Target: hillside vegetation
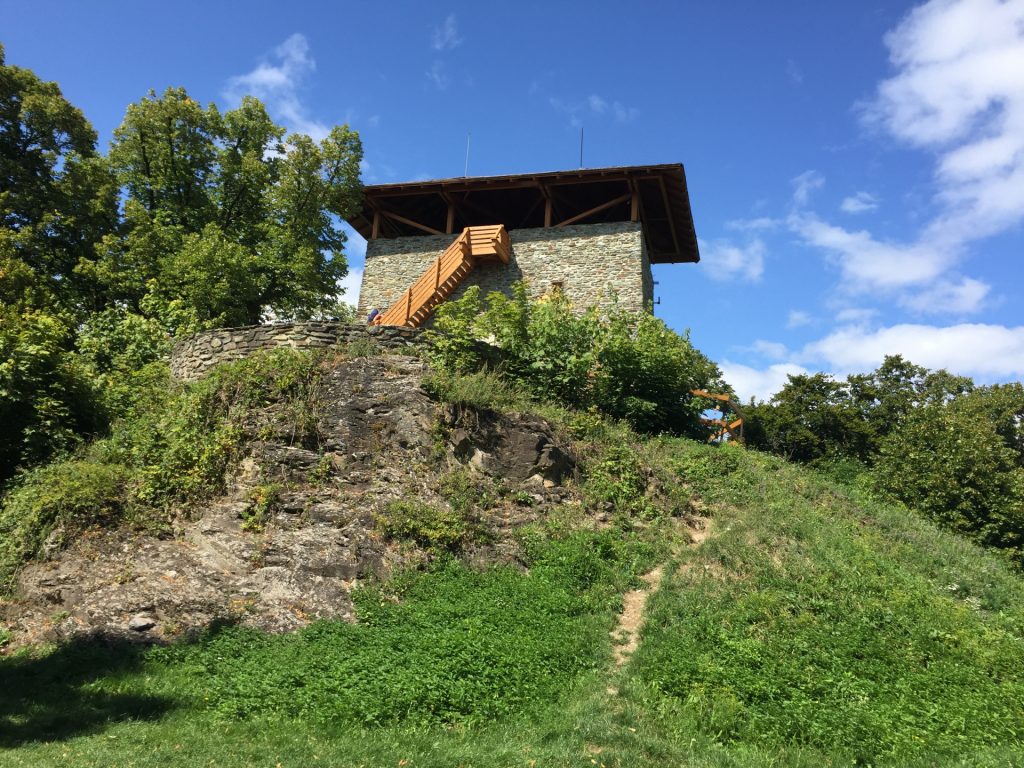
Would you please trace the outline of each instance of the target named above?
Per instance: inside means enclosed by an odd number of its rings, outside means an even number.
[[[340,221],[360,203],[360,138],[342,126],[318,143],[275,125],[255,98],[224,114],[174,88],[131,104],[106,156],[97,151],[95,131],[55,85],[5,61],[0,48],[0,160],[9,171],[0,188],[0,618],[0,705],[0,763],[5,766],[330,765],[353,766],[989,766],[1022,764],[1024,728],[1024,387],[988,387],[891,357],[871,375],[793,377],[772,401],[748,406],[750,448],[704,444],[696,389],[729,390],[716,364],[653,315],[574,310],[558,293],[530,302],[525,287],[483,297],[475,289],[439,307],[427,359],[364,360],[375,350],[275,351],[223,366],[188,386],[171,381],[164,360],[171,335],[276,317],[345,316],[333,294],[346,269]],[[496,476],[499,430],[518,424],[518,477]],[[32,631],[86,623],[95,620],[93,641],[36,642]],[[189,631],[175,621],[197,605]]]
[[[359,592],[356,601],[359,624],[321,622],[295,635],[272,637],[226,626],[195,642],[166,648],[68,646],[22,654],[0,663],[5,692],[2,739],[6,765],[130,765],[203,764],[480,765],[978,765],[1016,764],[1024,720],[1024,587],[1004,561],[900,508],[880,504],[815,472],[755,452],[675,438],[641,439],[627,429],[577,417],[572,429],[590,457],[588,492],[602,495],[613,510],[608,526],[585,526],[567,510],[523,531],[524,562],[479,570],[450,559]],[[652,600],[638,651],[621,669],[613,665],[611,637],[623,591],[659,561],[668,563],[667,576]],[[636,462],[653,469],[678,506],[637,504]],[[704,505],[712,533],[700,546],[690,546],[677,511]]]

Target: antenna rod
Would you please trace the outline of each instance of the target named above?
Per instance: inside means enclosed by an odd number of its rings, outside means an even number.
[[[584,130],[581,124],[580,131],[580,157],[579,166],[581,170],[583,167],[583,160],[584,138]]]
[[[464,177],[468,177],[468,168],[470,149],[470,145],[471,133],[467,133],[467,137],[466,154],[465,162]]]

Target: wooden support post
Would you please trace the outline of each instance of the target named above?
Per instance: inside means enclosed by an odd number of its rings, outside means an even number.
[[[662,195],[664,205],[669,224],[673,242],[676,253],[681,253],[680,243],[674,220],[670,214],[671,208],[665,183],[664,178],[659,176],[658,180]]]
[[[448,208],[446,227],[446,234],[452,234],[454,227],[455,208],[453,203],[449,201]]]
[[[631,196],[631,209],[630,220],[636,223],[639,219],[639,196],[636,190],[634,189]]]
[[[371,240],[379,239],[380,229],[380,212],[376,208],[373,213]]]

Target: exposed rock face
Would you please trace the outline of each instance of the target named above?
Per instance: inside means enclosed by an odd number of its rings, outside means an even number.
[[[547,422],[533,415],[510,416],[434,404],[421,387],[426,364],[413,357],[383,356],[343,362],[326,375],[318,415],[319,445],[314,448],[290,446],[288,436],[251,442],[249,455],[229,473],[227,494],[198,509],[183,510],[175,533],[159,536],[126,530],[89,532],[47,561],[25,567],[15,599],[0,603],[0,619],[14,631],[17,643],[91,636],[155,642],[193,633],[219,620],[235,621],[275,632],[294,630],[317,618],[352,619],[351,589],[363,580],[379,578],[401,564],[423,558],[423,553],[385,540],[375,526],[375,516],[385,515],[389,502],[408,498],[440,506],[448,503],[438,490],[443,475],[461,468],[484,487],[504,489],[505,495],[489,493],[494,502],[478,513],[493,535],[491,543],[467,549],[466,556],[476,561],[515,557],[515,545],[507,534],[573,495],[563,484],[576,473],[571,450],[558,442]],[[260,493],[274,496],[260,517],[253,498]]]

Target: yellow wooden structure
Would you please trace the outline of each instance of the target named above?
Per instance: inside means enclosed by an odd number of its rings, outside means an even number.
[[[722,419],[701,418],[702,423],[712,429],[707,442],[720,442],[726,439],[742,444],[744,440],[743,435],[743,416],[741,410],[728,394],[713,393],[703,390],[690,390],[694,396],[715,400],[721,404],[716,406],[715,410],[721,410],[723,417]],[[732,419],[726,418],[730,411],[738,418]]]
[[[374,319],[372,324],[402,326],[414,328],[421,326],[428,318],[435,307],[449,297],[475,266],[478,261],[497,260],[507,264],[510,260],[511,248],[509,235],[504,226],[494,225],[466,227],[450,246],[432,263],[416,282],[399,297],[393,304]]]

